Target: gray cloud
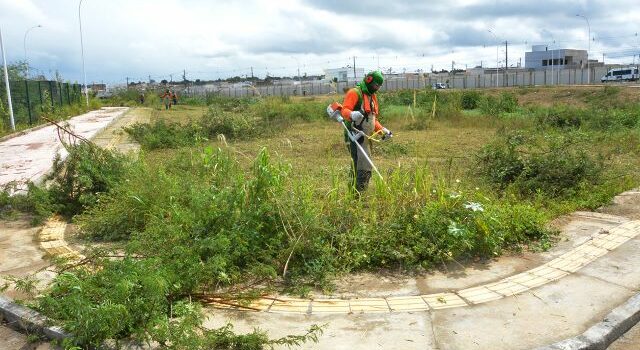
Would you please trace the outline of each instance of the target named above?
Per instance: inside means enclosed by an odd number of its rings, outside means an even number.
[[[550,42],[552,35],[558,47],[587,48],[585,19],[574,17],[577,12],[589,15],[592,36],[591,55],[610,55],[630,59],[640,42],[633,34],[639,31],[636,19],[640,16],[637,0],[617,0],[615,7],[605,0],[582,0],[571,2],[556,0],[482,0],[467,6],[448,1],[389,0],[351,1],[294,0],[286,5],[265,0],[251,0],[220,3],[203,0],[112,0],[108,2],[83,2],[83,11],[87,73],[89,80],[119,80],[127,76],[163,76],[184,69],[195,72],[230,72],[236,74],[248,67],[271,67],[271,73],[286,75],[298,69],[293,56],[312,74],[342,63],[350,56],[362,57],[379,56],[394,57],[388,62],[379,61],[381,66],[421,67],[433,64],[435,69],[448,68],[452,60],[474,64],[495,56],[488,47],[494,47],[496,40],[486,29],[492,28],[499,39],[510,41],[509,56],[523,56],[524,49],[532,44]],[[43,28],[30,32],[28,41],[29,57],[34,69],[43,72],[60,70],[65,78],[76,80],[81,78],[77,13],[77,3],[40,0],[0,0],[0,19],[10,62],[23,58],[22,40],[26,29],[36,24],[43,24]]]

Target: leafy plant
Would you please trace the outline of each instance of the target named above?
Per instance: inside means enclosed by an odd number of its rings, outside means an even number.
[[[595,184],[600,183],[603,170],[602,162],[585,152],[581,144],[586,141],[582,134],[549,135],[542,137],[524,136],[520,134],[511,134],[484,147],[478,154],[480,173],[489,181],[503,188],[511,186],[521,193],[530,195],[540,192],[553,197],[565,195],[576,189],[584,183]]]
[[[46,197],[49,197],[45,202],[51,203],[55,211],[69,218],[96,204],[99,195],[107,192],[120,181],[126,172],[127,166],[126,157],[118,153],[100,148],[88,142],[82,142],[79,144],[68,148],[69,153],[64,162],[58,154],[54,160],[51,174],[44,179],[50,183]]]
[[[464,109],[469,110],[478,108],[480,101],[482,95],[478,91],[474,90],[465,90],[461,95],[461,105],[462,109]]]

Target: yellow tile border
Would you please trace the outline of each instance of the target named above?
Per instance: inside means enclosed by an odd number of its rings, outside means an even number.
[[[68,245],[65,239],[64,234],[67,224],[63,219],[57,216],[53,216],[47,220],[39,232],[37,238],[40,244],[40,248],[46,252],[50,257],[63,259],[70,263],[76,262],[85,258],[85,256],[76,251]]]
[[[245,306],[222,300],[213,300],[208,304],[216,308],[260,312],[310,314],[386,313],[397,312],[416,312],[470,306],[498,300],[522,293],[559,279],[575,272],[640,234],[640,220],[624,222],[609,230],[594,235],[590,240],[544,264],[530,270],[504,278],[498,281],[456,291],[413,296],[395,296],[383,298],[321,299],[307,299],[284,297],[267,297],[256,299]],[[64,238],[66,223],[58,217],[52,217],[45,223],[38,236],[39,245],[48,255],[73,261],[82,260],[84,256],[68,246]]]

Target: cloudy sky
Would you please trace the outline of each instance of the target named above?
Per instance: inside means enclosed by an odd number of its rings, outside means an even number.
[[[321,1],[303,0],[83,0],[81,8],[87,81],[121,83],[128,77],[132,80],[163,79],[181,80],[184,70],[188,80],[250,75],[252,67],[254,76],[291,76],[300,69],[301,74],[321,74],[323,69],[351,66],[355,56],[356,68],[391,70],[395,72],[442,69],[461,68],[478,66],[495,67],[497,42],[502,42],[498,51],[500,67],[506,63],[504,41],[508,41],[508,65],[516,65],[533,44],[549,44],[559,48],[587,49],[590,41],[590,58],[619,63],[638,62],[640,51],[640,2],[636,0],[446,0],[373,0],[363,1],[329,0]],[[78,0],[0,0],[0,24],[9,61],[23,60],[25,39],[28,59],[34,71],[50,77],[58,70],[66,80],[81,81],[81,60],[78,15]],[[587,21],[575,14],[585,15],[590,22],[591,36],[589,41]],[[43,27],[28,30],[37,24]]]

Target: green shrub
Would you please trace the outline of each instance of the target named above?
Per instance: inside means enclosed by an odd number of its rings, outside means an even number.
[[[517,133],[512,134],[508,134],[485,146],[478,153],[479,171],[489,182],[497,185],[501,188],[504,188],[515,181],[522,173],[526,167],[525,160],[517,148],[525,143],[525,137]]]
[[[102,149],[90,143],[82,142],[75,146],[69,146],[67,158],[63,161],[58,155],[54,160],[51,174],[46,177],[44,181],[49,183],[48,195],[50,202],[55,207],[54,211],[68,218],[73,216],[96,204],[99,195],[109,192],[122,178],[126,174],[128,163],[126,157],[116,152]]]
[[[462,92],[461,97],[461,105],[462,109],[469,110],[478,108],[480,102],[481,96],[480,92],[475,90],[466,90]]]
[[[597,184],[602,181],[603,165],[602,161],[587,153],[584,149],[583,144],[588,141],[584,135],[577,134],[534,136],[525,137],[517,134],[507,136],[484,147],[478,154],[480,173],[490,182],[502,188],[510,186],[522,194],[531,195],[541,192],[551,197],[555,197],[573,194],[583,184]]]
[[[156,342],[164,348],[179,349],[261,349],[272,344],[289,345],[299,345],[308,341],[316,342],[323,329],[313,325],[306,334],[298,336],[294,335],[272,340],[263,332],[256,330],[251,333],[240,335],[234,333],[231,325],[216,329],[206,329],[202,326],[204,319],[200,306],[189,301],[180,292],[180,279],[167,275],[160,261],[153,259],[126,258],[121,260],[100,259],[94,262],[95,271],[82,268],[76,268],[58,275],[55,279],[48,293],[37,300],[37,308],[51,318],[64,323],[64,329],[72,335],[62,343],[67,349],[75,345],[99,349],[106,340],[126,339],[144,343]]]
[[[197,124],[193,123],[182,124],[176,123],[168,123],[161,119],[152,124],[140,123],[136,123],[131,126],[124,129],[136,142],[140,144],[143,149],[149,150],[167,148],[177,148],[196,144],[203,136],[200,132]]]
[[[511,113],[515,112],[518,108],[518,101],[516,95],[510,92],[502,92],[499,97],[497,97],[490,95],[486,95],[480,99],[479,107],[484,114],[494,116],[498,116],[503,113]]]
[[[560,105],[549,108],[539,108],[534,111],[538,126],[542,126],[558,128],[577,128],[581,126],[585,117],[585,111],[577,108],[573,108],[565,105]]]
[[[610,131],[636,128],[640,122],[640,109],[638,105],[634,106],[628,106],[624,108],[617,108],[595,109],[588,111],[588,116],[585,123],[588,129],[604,131],[602,130]]]
[[[256,135],[260,128],[259,122],[251,115],[247,113],[235,113],[221,110],[216,107],[210,106],[206,113],[200,119],[198,127],[201,128],[205,135],[210,138],[214,138],[218,135],[222,134],[230,138],[249,138]]]

